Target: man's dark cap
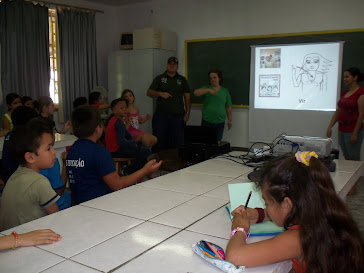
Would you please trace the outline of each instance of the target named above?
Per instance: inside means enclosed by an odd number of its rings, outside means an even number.
[[[166,62],[170,63],[174,62],[174,63],[178,64],[178,58],[173,56],[173,57],[168,58],[168,61]]]

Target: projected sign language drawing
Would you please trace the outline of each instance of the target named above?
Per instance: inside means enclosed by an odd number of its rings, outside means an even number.
[[[317,53],[310,53],[304,57],[302,66],[292,66],[293,85],[296,87],[302,86],[302,90],[311,91],[327,91],[327,73],[331,65],[331,61],[328,59]]]
[[[272,74],[270,75],[260,75],[259,78],[260,85],[259,90],[259,97],[278,97],[280,96],[280,92],[279,88],[280,84],[280,75]]]

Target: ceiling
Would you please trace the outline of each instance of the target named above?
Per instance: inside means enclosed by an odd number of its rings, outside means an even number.
[[[86,1],[100,4],[112,6],[119,6],[131,4],[136,3],[152,1],[150,0],[86,0]]]

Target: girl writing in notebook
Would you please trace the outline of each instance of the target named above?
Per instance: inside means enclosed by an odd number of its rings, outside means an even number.
[[[292,259],[294,273],[364,272],[364,252],[358,229],[344,202],[337,195],[331,178],[327,169],[314,152],[299,152],[295,154],[285,154],[267,163],[261,170],[257,185],[261,190],[267,209],[252,209],[241,206],[233,211],[232,234],[226,249],[226,259],[236,265],[243,265],[249,267],[275,263]],[[250,223],[257,223],[272,220],[279,226],[283,226],[286,231],[270,239],[254,243],[246,244]]]
[[[147,147],[150,148],[156,144],[157,143],[157,139],[158,138],[153,135],[139,129],[139,124],[143,124],[147,121],[151,119],[151,115],[148,113],[145,117],[141,117],[140,114],[139,108],[134,104],[135,98],[134,93],[129,89],[125,89],[122,93],[122,98],[127,100],[129,104],[128,105],[128,116],[129,120],[127,122],[126,120],[127,128],[127,129],[134,139],[137,139],[140,135],[142,143]]]

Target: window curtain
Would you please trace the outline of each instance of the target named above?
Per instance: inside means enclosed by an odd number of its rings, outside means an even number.
[[[4,97],[8,94],[14,92],[20,95],[27,95],[35,99],[41,96],[49,96],[50,71],[49,56],[49,37],[48,14],[48,8],[21,0],[2,0],[0,3],[0,33],[1,55],[1,79],[3,95]],[[3,105],[6,104],[5,99]]]
[[[65,117],[69,118],[73,109],[72,102],[78,97],[88,97],[89,92],[97,85],[96,45],[95,13],[76,10],[58,9],[57,11],[58,21],[60,53],[60,76],[62,104]]]

